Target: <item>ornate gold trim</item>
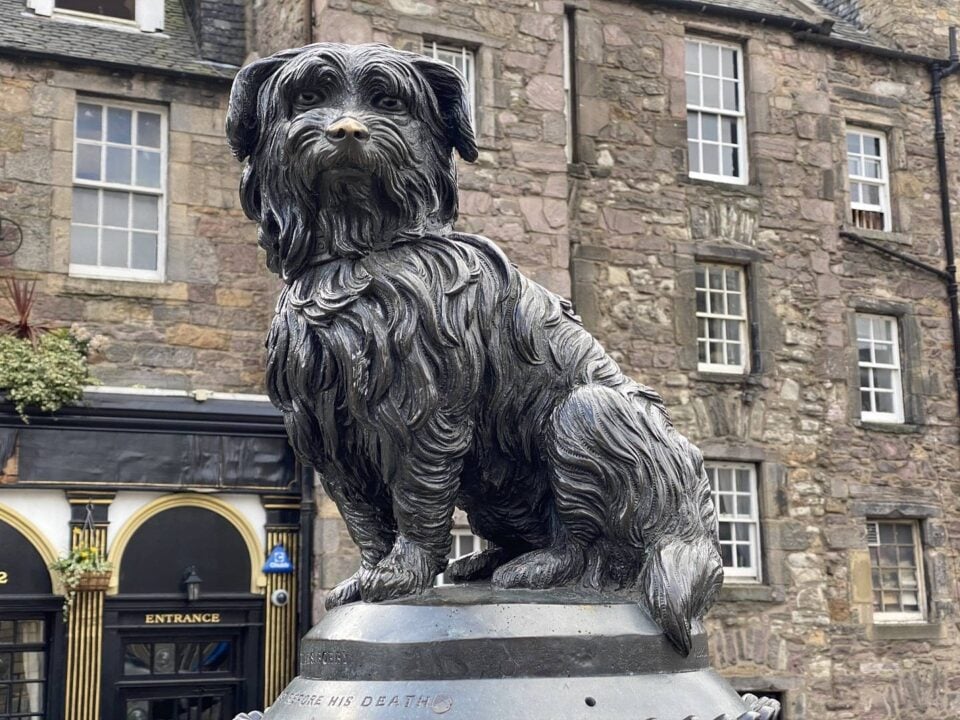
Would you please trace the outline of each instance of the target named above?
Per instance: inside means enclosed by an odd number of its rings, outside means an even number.
[[[244,516],[229,504],[214,497],[187,492],[168,495],[155,499],[135,511],[120,529],[109,548],[109,556],[113,564],[113,574],[111,578],[109,595],[118,593],[119,577],[124,552],[130,540],[142,524],[152,517],[166,510],[181,507],[197,507],[209,510],[222,516],[236,528],[246,544],[250,558],[251,570],[251,593],[259,593],[266,584],[261,569],[265,556],[259,537]]]
[[[265,598],[264,633],[264,706],[270,706],[296,674],[298,633],[297,621],[299,593],[298,589],[299,571],[288,574],[268,574]],[[283,545],[295,563],[299,561],[299,534],[297,530],[267,530],[267,545],[270,549],[279,544]],[[277,607],[272,602],[273,592],[282,588],[289,592],[289,601],[285,606]]]
[[[12,508],[0,504],[0,520],[10,525],[24,536],[34,547],[41,556],[48,568],[54,594],[63,595],[63,589],[58,577],[49,569],[49,565],[57,560],[58,553],[55,547],[31,521]]]

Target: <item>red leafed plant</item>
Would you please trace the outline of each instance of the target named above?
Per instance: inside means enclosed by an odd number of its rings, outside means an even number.
[[[29,340],[35,345],[40,334],[50,330],[50,326],[30,323],[30,317],[35,301],[36,280],[25,281],[7,277],[0,291],[0,295],[9,302],[15,313],[14,320],[0,318],[0,334],[9,335],[22,339]]]

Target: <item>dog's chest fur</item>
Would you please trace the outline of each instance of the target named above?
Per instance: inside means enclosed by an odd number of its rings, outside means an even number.
[[[430,236],[361,258],[336,258],[312,267],[283,291],[268,341],[268,389],[304,442],[294,444],[302,455],[320,439],[326,458],[311,457],[314,463],[358,450],[357,445],[382,442],[377,436],[389,434],[399,443],[441,412],[468,415],[480,385],[495,321],[494,311],[502,302],[511,271],[500,262],[500,255],[481,252],[485,249],[439,236]],[[293,398],[305,398],[310,405],[294,405]]]

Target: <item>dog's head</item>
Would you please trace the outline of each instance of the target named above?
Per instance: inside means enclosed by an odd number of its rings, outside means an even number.
[[[234,81],[227,120],[227,138],[236,158],[248,161],[241,184],[241,201],[248,216],[260,223],[260,244],[266,249],[270,268],[288,280],[296,277],[312,260],[332,256],[357,256],[429,230],[442,230],[454,221],[457,211],[456,175],[453,150],[470,162],[478,157],[464,80],[455,68],[428,58],[379,45],[317,44],[298,49],[283,51],[242,68]]]

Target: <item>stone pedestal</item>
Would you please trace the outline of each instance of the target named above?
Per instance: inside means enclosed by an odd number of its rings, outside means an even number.
[[[675,651],[643,609],[624,596],[575,591],[496,591],[484,584],[438,588],[421,596],[383,604],[358,603],[333,610],[302,640],[300,675],[290,683],[265,716],[265,720],[403,720],[441,716],[446,720],[517,720],[527,718],[549,720],[683,720],[693,715],[708,720],[720,717],[755,717],[735,691],[709,667],[706,638],[702,628],[697,628],[693,652],[685,659]]]

